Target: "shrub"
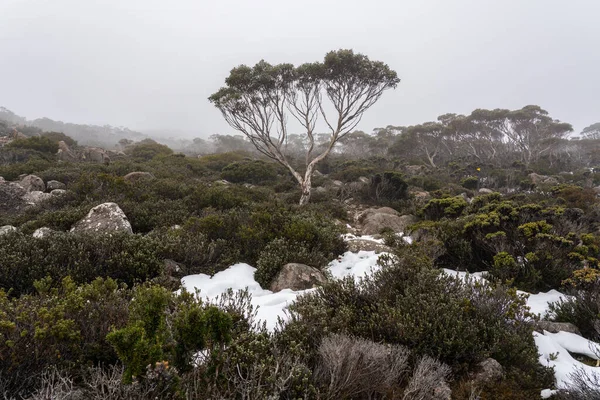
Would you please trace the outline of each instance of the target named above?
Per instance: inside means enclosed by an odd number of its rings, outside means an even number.
[[[277,169],[274,164],[259,160],[252,160],[254,161],[239,162],[235,162],[226,166],[221,172],[221,177],[226,180],[235,183],[245,183],[258,184],[275,181],[277,178]]]
[[[230,341],[233,322],[232,316],[212,305],[203,305],[191,294],[184,292],[178,295],[163,287],[144,285],[135,289],[130,307],[130,318],[126,327],[107,334],[107,339],[114,347],[119,357],[125,366],[124,381],[131,384],[133,377],[143,378],[146,373],[146,365],[155,365],[159,362],[171,362],[180,373],[190,370],[193,364],[195,354],[207,347],[220,347]]]
[[[468,204],[464,198],[460,196],[449,197],[430,200],[420,212],[425,219],[434,220],[438,220],[442,218],[455,218],[461,215],[462,213],[468,205]]]
[[[324,338],[318,349],[319,359],[315,376],[315,380],[322,385],[327,399],[372,398],[376,395],[381,396],[390,395],[395,392],[400,392],[399,383],[409,370],[409,352],[404,346],[379,344],[368,340],[340,335],[332,335]]]
[[[58,282],[69,274],[76,283],[90,282],[97,277],[109,277],[129,285],[156,277],[162,272],[163,264],[159,257],[157,244],[150,238],[137,235],[116,234],[110,235],[77,235],[58,233],[39,239],[17,233],[0,236],[0,288],[7,290],[12,288],[11,295],[17,295],[33,291],[33,281],[49,277]]]
[[[278,238],[269,243],[261,252],[256,263],[257,267],[254,277],[257,282],[264,288],[269,288],[272,281],[276,276],[284,265],[290,263],[299,263],[309,265],[318,268],[323,267],[330,260],[314,249],[311,251],[306,244],[302,243],[293,242],[287,239]]]
[[[76,147],[77,145],[77,141],[76,141],[69,136],[61,132],[44,132],[43,134],[42,132],[42,137],[48,138],[52,141],[57,143],[61,141],[65,142],[69,147]]]
[[[36,136],[25,139],[18,139],[14,140],[5,146],[8,148],[21,149],[26,149],[38,151],[41,153],[52,154],[52,155],[56,154],[58,150],[58,146],[57,142],[45,136]]]
[[[158,156],[168,156],[173,154],[173,152],[168,146],[149,140],[147,141],[143,141],[130,146],[126,149],[126,153],[132,157],[137,160],[143,160],[147,161],[152,159]]]
[[[371,197],[379,201],[390,201],[408,199],[408,186],[402,174],[397,172],[390,171],[382,174],[377,174],[372,177],[370,187],[371,193]]]
[[[199,160],[202,165],[210,170],[218,172],[222,171],[225,167],[235,162],[239,162],[247,159],[247,155],[242,152],[224,152],[226,153],[213,154],[200,157]]]
[[[5,393],[9,392],[15,395],[32,391],[44,370],[50,366],[57,366],[77,374],[81,365],[92,363],[115,363],[116,355],[109,344],[104,340],[111,327],[123,327],[127,321],[127,306],[130,296],[129,292],[111,279],[97,279],[90,283],[77,287],[68,276],[56,287],[52,280],[46,279],[35,282],[37,293],[10,299],[4,290],[0,290],[0,377],[3,381]]]
[[[288,334],[291,341],[300,340],[307,349],[315,348],[326,334],[343,333],[384,343],[404,345],[414,351],[416,355],[433,357],[451,366],[457,377],[462,376],[477,363],[488,357],[496,358],[520,382],[534,382],[540,389],[551,382],[552,374],[538,364],[537,353],[532,334],[533,327],[525,307],[525,299],[513,290],[481,284],[473,285],[445,275],[431,268],[429,261],[412,248],[405,248],[397,260],[382,258],[383,266],[380,271],[358,283],[351,279],[331,282],[300,298],[290,306],[291,322],[283,328],[283,335]],[[303,332],[298,336],[294,332]]]
[[[478,189],[477,188],[479,184],[479,180],[477,177],[469,176],[461,181],[461,185],[466,188],[472,190]]]

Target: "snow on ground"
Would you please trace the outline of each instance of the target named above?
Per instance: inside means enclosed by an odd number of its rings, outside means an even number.
[[[366,240],[374,242],[380,244],[385,244],[385,240],[382,238],[374,238],[376,237],[369,235],[359,236],[349,233],[346,234],[343,234],[342,237],[345,241],[360,240]]]
[[[474,280],[476,281],[487,282],[487,280],[482,276],[487,273],[485,272],[479,272],[471,273],[460,271],[453,270],[445,268],[441,270],[446,274],[450,276],[454,276],[456,277],[464,280],[468,276]]]
[[[256,320],[265,322],[268,329],[272,331],[277,325],[278,317],[286,319],[284,310],[289,304],[295,300],[298,295],[314,290],[294,291],[288,288],[274,294],[271,290],[262,289],[258,283],[254,279],[254,273],[257,269],[245,263],[240,263],[234,265],[223,271],[219,272],[212,277],[205,274],[190,275],[182,278],[182,284],[188,291],[194,293],[197,288],[200,292],[200,297],[206,299],[210,302],[215,302],[217,298],[223,294],[230,288],[235,291],[247,289],[251,296],[251,303],[257,310]]]
[[[530,308],[531,313],[538,314],[543,318],[548,311],[548,307],[549,303],[556,302],[562,299],[566,299],[567,296],[558,291],[553,289],[547,292],[541,292],[537,294],[529,294],[529,297],[527,301],[527,304]],[[527,292],[518,291],[519,294],[525,293]]]
[[[333,278],[338,279],[342,279],[348,276],[359,277],[363,277],[370,273],[371,273],[381,268],[377,265],[377,261],[380,255],[375,253],[374,251],[359,251],[358,253],[346,252],[339,258],[329,263],[327,267]]]
[[[285,321],[288,317],[284,309],[300,295],[315,290],[311,289],[298,291],[286,289],[276,293],[261,288],[259,284],[254,279],[255,268],[247,264],[241,263],[234,265],[223,271],[219,272],[212,277],[206,274],[190,275],[182,278],[182,284],[188,291],[194,293],[197,288],[200,292],[200,297],[209,301],[213,302],[230,288],[235,291],[247,289],[251,297],[252,306],[258,307],[256,319],[265,322],[268,329],[272,331],[276,327],[279,316]],[[372,251],[361,251],[357,253],[347,252],[337,259],[331,262],[327,267],[334,278],[341,279],[347,276],[361,277],[378,269],[377,262],[379,255]]]
[[[561,299],[566,299],[567,296],[556,290],[551,290],[547,292],[540,292],[537,294],[531,294],[527,292],[517,291],[518,294],[528,294],[527,305],[529,307],[532,314],[539,315],[543,318],[548,311],[549,303],[556,302]],[[483,277],[486,273],[485,271],[481,272],[471,273],[461,271],[457,271],[449,269],[443,269],[444,273],[464,279],[468,276],[477,281],[488,281]]]
[[[573,358],[569,352],[570,351],[581,354],[584,350],[588,354],[592,353],[588,345],[595,346],[597,349],[598,344],[589,341],[574,334],[563,332],[553,334],[546,331],[542,334],[534,331],[534,339],[540,355],[539,362],[543,365],[550,367],[554,367],[554,371],[558,388],[567,388],[573,383],[570,375],[578,369],[582,369],[587,372],[591,376],[596,374],[600,380],[600,368],[589,366]],[[550,391],[544,390],[541,395],[550,394]]]

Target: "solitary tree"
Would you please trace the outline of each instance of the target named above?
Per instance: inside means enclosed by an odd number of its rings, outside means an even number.
[[[317,164],[329,154],[336,143],[358,125],[365,111],[377,101],[386,89],[395,88],[400,81],[396,73],[385,64],[349,50],[340,50],[327,53],[323,62],[308,63],[296,67],[291,64],[272,65],[262,60],[253,67],[242,65],[231,70],[224,87],[208,98],[222,113],[229,125],[241,132],[248,138],[258,151],[281,164],[289,170],[298,182],[302,191],[300,205],[307,204],[310,198],[311,178]],[[308,142],[305,158],[305,171],[297,171],[289,162],[285,152],[290,116],[300,124]],[[329,143],[323,148],[316,147],[316,127],[320,120],[328,128]]]

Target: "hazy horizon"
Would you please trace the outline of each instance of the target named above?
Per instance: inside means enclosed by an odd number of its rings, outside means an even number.
[[[410,125],[434,120],[437,116],[449,112],[466,114],[476,108],[516,108],[535,103],[548,111],[552,117],[573,124],[576,133],[600,119],[600,52],[599,2],[577,0],[567,3],[556,0],[485,2],[475,0],[387,1],[360,2],[356,0],[342,2],[308,0],[301,3],[286,3],[267,0],[248,2],[237,0],[211,2],[186,0],[167,2],[155,0],[1,0],[0,5],[0,105],[28,119],[46,117],[67,122],[128,127],[137,131],[162,130],[186,132],[186,137],[236,133],[225,122],[220,113],[206,98],[221,87],[230,69],[240,64],[252,65],[258,61],[299,63],[321,60],[327,51],[346,47],[388,64],[402,78],[397,90],[385,93],[380,102],[367,112],[358,128],[365,131],[388,125]]]

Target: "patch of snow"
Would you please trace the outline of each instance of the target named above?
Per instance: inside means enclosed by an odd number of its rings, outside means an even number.
[[[584,355],[595,360],[599,360],[598,354],[600,354],[600,345],[573,333],[562,331],[555,333],[544,332],[545,335],[551,337],[553,341],[572,353]]]
[[[584,350],[581,347],[586,339],[580,337],[571,344],[566,338],[574,339],[566,334],[566,332],[561,332],[554,334],[544,331],[543,335],[537,332],[533,333],[536,346],[537,346],[539,355],[539,361],[542,365],[554,368],[557,388],[562,389],[568,388],[573,383],[571,375],[578,369],[582,369],[591,376],[597,375],[600,380],[600,368],[589,366],[573,358],[569,353],[568,349]],[[599,345],[593,343],[594,347]],[[566,344],[568,348],[562,346]],[[549,393],[547,390],[543,393]],[[568,335],[579,336],[574,334]]]
[[[329,263],[327,269],[335,279],[342,279],[348,276],[357,277],[355,278],[362,277],[381,268],[376,264],[380,256],[373,251],[359,251],[358,253],[348,252],[344,253],[340,258]]]
[[[527,304],[530,308],[530,312],[537,315],[538,314],[543,318],[548,312],[548,307],[549,303],[556,302],[562,299],[566,299],[567,296],[558,291],[553,289],[547,292],[541,292],[537,294],[529,294],[529,298],[527,300]],[[518,291],[519,294],[528,293],[526,292]]]
[[[261,288],[259,284],[254,279],[254,273],[257,269],[245,263],[240,263],[234,265],[223,271],[219,272],[212,277],[205,274],[191,275],[187,276],[182,279],[182,284],[188,291],[194,293],[197,288],[200,292],[200,297],[210,302],[214,302],[230,288],[234,291],[243,290],[247,288],[250,295],[252,305],[257,308],[257,320],[265,322],[268,329],[272,330],[277,326],[278,317],[286,319],[285,309],[289,304],[295,300],[298,295],[308,292],[315,289],[299,291],[293,291],[289,288],[276,293]]]
[[[312,289],[296,291],[287,289],[274,293],[261,287],[254,279],[256,268],[244,263],[234,265],[223,271],[219,272],[211,277],[205,274],[190,275],[182,278],[182,284],[188,291],[194,293],[198,288],[200,297],[210,302],[214,302],[230,288],[234,291],[247,289],[251,297],[251,304],[257,308],[256,320],[266,322],[267,329],[272,330],[276,327],[279,316],[285,321],[288,317],[285,310],[288,305],[296,300],[297,296],[316,290]],[[370,272],[378,269],[377,261],[380,256],[373,251],[361,251],[357,253],[347,252],[338,259],[331,262],[327,267],[334,279],[340,279],[347,276],[362,277]]]
[[[450,276],[454,276],[459,278],[463,280],[465,280],[467,276],[468,276],[474,280],[477,281],[483,282],[487,282],[487,279],[486,279],[482,276],[488,272],[486,271],[471,273],[462,271],[458,271],[445,268],[441,270],[446,274]]]
[[[345,241],[360,240],[366,240],[374,242],[380,244],[384,244],[384,240],[385,239],[381,238],[378,239],[371,235],[357,236],[353,234],[347,233],[348,234],[343,234],[342,237]]]
[[[530,313],[543,317],[548,313],[549,303],[556,302],[562,299],[566,299],[569,297],[554,289],[547,292],[541,292],[537,294],[532,294],[522,291],[517,291],[518,294],[528,294],[527,305],[530,309]],[[467,275],[477,281],[486,282],[487,280],[483,276],[488,272],[486,271],[471,273],[447,269],[443,269],[443,272],[451,276],[456,276],[464,280]]]
[[[557,390],[545,389],[543,390],[542,390],[540,394],[543,400],[551,397],[555,395],[558,391]]]

